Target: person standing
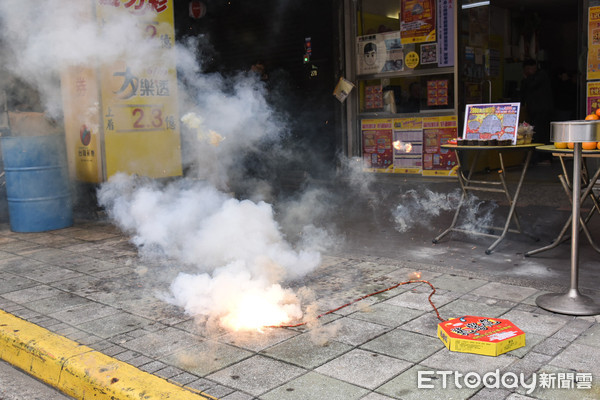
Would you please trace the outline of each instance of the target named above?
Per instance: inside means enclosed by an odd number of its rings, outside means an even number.
[[[543,70],[538,68],[537,61],[529,59],[524,61],[523,66],[523,79],[521,83],[521,100],[527,122],[534,126],[534,136],[533,140],[538,143],[550,144],[550,124],[553,112],[553,95],[552,84],[549,75]]]

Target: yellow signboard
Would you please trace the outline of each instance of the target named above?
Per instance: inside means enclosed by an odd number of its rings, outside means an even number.
[[[100,72],[101,88],[101,114],[103,126],[106,179],[119,172],[158,178],[182,175],[179,121],[177,103],[177,81],[174,48],[175,44],[173,20],[173,7],[172,0],[143,1],[139,0],[97,0],[96,7],[97,20],[100,24],[113,18],[117,18],[123,13],[128,13],[138,21],[137,25],[131,29],[140,29],[148,42],[152,44],[151,50],[141,63],[137,60],[129,60],[125,53],[119,61],[102,67]]]

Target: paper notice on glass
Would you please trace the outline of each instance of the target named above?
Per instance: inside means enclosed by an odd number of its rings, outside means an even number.
[[[383,73],[384,72],[396,72],[404,70],[403,59],[404,61],[404,53],[401,42],[400,31],[392,31],[383,33],[361,36],[357,37],[357,72],[359,75]]]
[[[340,102],[344,102],[354,87],[355,85],[351,82],[342,77],[341,76],[333,92],[333,94]]]

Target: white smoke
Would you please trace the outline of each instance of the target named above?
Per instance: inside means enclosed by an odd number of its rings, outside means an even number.
[[[274,217],[272,207],[268,203],[238,200],[220,192],[207,182],[183,179],[164,185],[146,179],[117,174],[101,187],[98,193],[99,203],[107,209],[110,217],[126,232],[131,233],[133,241],[145,256],[173,261],[196,268],[197,274],[180,273],[171,285],[171,295],[168,299],[191,315],[219,319],[221,323],[235,329],[259,328],[263,326],[287,322],[302,316],[300,301],[292,291],[281,286],[281,282],[299,278],[317,267],[321,260],[320,253],[309,245],[315,241],[306,241],[307,245],[296,250],[286,241]],[[260,311],[259,315],[249,314],[247,307]],[[241,318],[255,318],[250,321],[240,322]]]
[[[178,179],[166,184],[143,178],[116,174],[98,190],[98,200],[116,224],[129,234],[143,256],[163,261],[165,266],[179,265],[179,273],[171,284],[167,300],[185,309],[190,315],[216,320],[234,329],[260,328],[265,325],[283,323],[302,317],[300,298],[291,290],[283,287],[284,282],[299,278],[318,266],[327,234],[308,220],[295,216],[294,221],[307,224],[297,227],[297,246],[293,246],[276,221],[272,205],[262,201],[240,200],[234,197],[232,182],[246,182],[255,192],[253,198],[266,198],[269,190],[259,179],[248,179],[244,174],[244,161],[248,152],[258,152],[260,144],[271,143],[270,152],[281,152],[278,141],[286,136],[288,127],[267,103],[265,83],[248,71],[229,76],[202,73],[203,42],[189,39],[175,47],[179,88],[179,114],[187,116],[181,124],[182,150],[187,176],[195,179]],[[121,62],[134,70],[144,67],[157,48],[139,25],[139,17],[126,12],[98,23],[91,14],[94,2],[78,0],[37,1],[2,0],[0,6],[2,69],[38,90],[45,113],[57,118],[62,117],[61,74],[70,66],[99,68]],[[307,196],[314,214],[318,215],[318,198]]]
[[[411,229],[416,225],[427,227],[432,227],[431,222],[433,218],[439,216],[442,211],[455,211],[461,199],[462,192],[458,190],[448,193],[436,193],[428,189],[419,194],[416,190],[407,191],[401,198],[401,200],[392,213],[396,223],[396,229],[400,232],[406,232]],[[496,203],[492,203],[481,201],[475,196],[469,195],[464,201],[461,210],[461,218],[459,227],[466,230],[478,232],[483,231],[493,225],[494,216],[493,212],[497,207]]]

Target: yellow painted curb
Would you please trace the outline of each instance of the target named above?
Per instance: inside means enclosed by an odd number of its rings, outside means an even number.
[[[180,387],[165,380],[101,353],[89,347],[82,345],[0,310],[0,358],[67,394],[78,399],[118,400],[138,399],[152,400],[156,399],[189,400],[216,399],[211,396]]]

